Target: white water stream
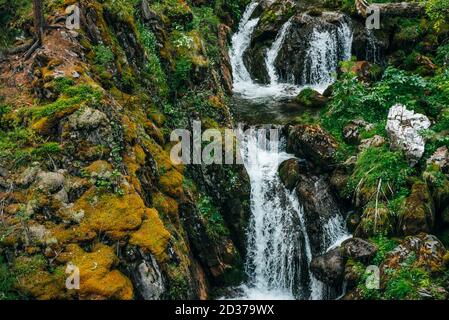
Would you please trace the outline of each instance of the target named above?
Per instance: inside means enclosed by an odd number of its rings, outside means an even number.
[[[242,157],[251,182],[251,216],[248,232],[247,256],[246,269],[249,280],[240,287],[240,293],[235,299],[324,299],[324,285],[313,277],[308,268],[313,256],[302,206],[295,193],[287,190],[280,180],[278,173],[279,164],[295,156],[279,150],[277,144],[261,145],[256,133],[246,138],[241,147]],[[291,26],[291,20],[287,21],[281,29],[271,47],[267,50],[265,62],[270,79],[270,85],[259,85],[254,82],[245,66],[243,56],[250,45],[252,35],[260,18],[251,18],[259,3],[253,2],[247,8],[240,23],[239,28],[232,38],[232,46],[230,53],[234,79],[234,93],[250,100],[294,96],[305,88],[286,83],[280,83],[275,66],[276,59]],[[321,91],[334,81],[333,74],[336,70],[341,49],[346,60],[351,56],[352,33],[349,25],[342,24],[335,33],[315,30],[309,44],[308,60],[309,64],[307,72],[309,86]],[[345,229],[343,218],[339,213],[324,224],[322,240],[324,247],[329,248],[337,245],[349,236]],[[339,37],[345,39],[343,48],[338,48]]]

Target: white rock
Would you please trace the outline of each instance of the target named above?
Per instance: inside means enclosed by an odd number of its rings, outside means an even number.
[[[424,115],[406,109],[406,107],[400,104],[397,104],[390,108],[387,122],[386,129],[390,139],[392,148],[399,150],[403,150],[411,166],[414,166],[421,158],[424,152],[425,144],[425,139],[422,135],[422,131],[428,129],[431,125],[430,120]]]

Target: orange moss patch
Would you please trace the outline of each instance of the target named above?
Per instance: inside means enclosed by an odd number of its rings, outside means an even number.
[[[117,270],[110,270],[118,263],[118,259],[114,253],[114,249],[103,244],[99,244],[93,247],[92,252],[86,252],[77,245],[72,244],[67,246],[65,252],[58,257],[59,261],[65,263],[71,263],[79,268],[80,272],[80,290],[77,292],[82,299],[112,299],[129,300],[133,298],[133,288],[130,280]]]
[[[130,119],[128,116],[124,115],[122,118],[122,122],[124,131],[124,136],[125,140],[129,143],[133,143],[137,138],[137,128],[136,124],[132,121]]]
[[[146,213],[147,217],[138,231],[132,233],[130,240],[130,244],[137,245],[141,247],[150,251],[156,258],[159,262],[163,262],[167,261],[168,257],[166,251],[167,247],[170,237],[170,233],[166,229],[163,223],[160,218],[157,210],[153,209],[147,209]]]
[[[103,160],[97,160],[84,169],[86,173],[92,174],[93,173],[99,174],[102,173],[109,171],[112,171],[112,165],[109,163]]]
[[[155,208],[162,214],[169,217],[172,222],[179,222],[179,218],[178,213],[179,212],[178,203],[172,198],[161,193],[157,193],[153,195],[153,203]]]
[[[174,170],[170,170],[162,176],[160,178],[160,186],[162,191],[168,195],[175,198],[181,198],[183,194],[183,176],[178,171]]]
[[[81,198],[76,202],[72,210],[76,212],[82,210],[85,214],[80,226],[84,232],[93,231],[99,233],[104,232],[113,239],[120,239],[129,231],[137,229],[141,224],[146,209],[142,198],[132,189],[128,187],[125,191],[125,195],[121,196],[116,194],[106,193],[101,193],[94,187],[85,192]]]
[[[62,268],[58,268],[52,273],[46,271],[46,260],[41,256],[34,256],[30,257],[22,256],[23,257],[18,257],[14,263],[13,271],[17,278],[17,282],[15,285],[16,289],[17,289],[29,296],[40,300],[61,299],[67,299],[69,296],[65,289],[65,275]]]

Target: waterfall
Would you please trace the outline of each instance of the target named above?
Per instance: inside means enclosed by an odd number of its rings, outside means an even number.
[[[366,60],[374,63],[379,65],[383,65],[383,62],[381,56],[381,52],[376,39],[371,29],[366,28],[367,37],[366,50]]]
[[[331,84],[335,81],[335,74],[337,70],[339,61],[349,60],[351,57],[351,51],[353,35],[349,22],[344,21],[339,24],[338,29],[327,29],[315,27],[310,37],[309,46],[305,59],[305,67],[303,71],[301,82],[305,84],[310,84],[315,86],[323,91]]]
[[[291,28],[293,16],[281,28],[272,44],[266,51],[265,62],[270,81],[269,85],[260,85],[253,81],[244,63],[243,56],[251,44],[251,39],[260,18],[252,18],[259,2],[252,2],[247,8],[239,25],[238,31],[232,36],[231,48],[229,53],[234,77],[233,91],[244,98],[256,100],[276,99],[295,96],[306,87],[310,87],[322,93],[334,81],[339,61],[350,60],[353,34],[349,19],[344,18],[336,28],[323,28],[315,27],[308,42],[303,45],[308,47],[304,61],[304,71],[298,78],[301,85],[294,85],[295,75],[291,74],[286,75],[287,82],[280,82],[276,67],[276,60],[287,36]]]
[[[279,79],[275,66],[275,61],[284,42],[287,32],[291,25],[291,17],[283,26],[277,36],[271,48],[267,50],[266,57],[265,61],[270,80],[270,85],[278,85]]]
[[[239,298],[256,299],[293,299],[298,298],[309,299],[316,281],[308,271],[308,265],[312,259],[312,255],[304,218],[303,210],[294,193],[287,190],[280,180],[278,173],[278,166],[285,160],[293,158],[294,156],[278,150],[277,145],[272,143],[265,146],[260,144],[260,140],[256,134],[246,137],[242,144],[242,157],[251,181],[251,208],[252,214],[248,230],[248,246],[246,269],[250,279],[247,284],[243,286],[243,295]]]
[[[260,141],[266,142],[256,130],[240,142],[240,149],[245,167],[250,177],[251,189],[251,215],[247,232],[247,254],[245,267],[249,280],[239,288],[237,299],[321,299],[325,297],[326,286],[315,278],[309,270],[309,265],[313,257],[304,210],[295,192],[288,191],[282,183],[278,174],[278,167],[284,161],[295,157],[279,149],[279,144],[271,141],[267,144]],[[286,22],[279,31],[272,45],[266,51],[265,61],[270,79],[270,85],[261,85],[254,83],[244,64],[243,55],[250,45],[252,35],[260,19],[252,17],[259,3],[253,2],[247,8],[237,31],[232,38],[232,46],[229,52],[234,76],[234,93],[249,100],[294,96],[306,86],[311,86],[322,91],[335,80],[334,75],[337,69],[339,61],[351,59],[352,33],[350,22],[343,20],[338,27],[326,31],[315,28],[309,41],[303,45],[307,47],[306,70],[303,74],[305,86],[298,86],[288,83],[281,83],[275,65],[277,59],[292,25],[292,19]],[[348,237],[343,217],[333,209],[332,217],[322,223],[320,240],[325,251],[339,244]]]
[[[290,20],[284,24],[271,47],[267,51],[265,60],[268,72],[271,80],[269,85],[261,85],[254,82],[251,77],[244,63],[243,57],[245,52],[250,46],[252,34],[259,21],[259,18],[250,19],[258,5],[258,2],[252,2],[247,8],[239,25],[238,31],[233,36],[231,42],[231,48],[229,52],[231,64],[233,72],[234,81],[233,86],[233,92],[242,96],[248,99],[264,99],[290,97],[297,95],[302,88],[291,84],[283,83],[278,82],[277,76],[274,64],[291,23]]]
[[[237,32],[232,36],[232,45],[229,54],[233,71],[234,83],[234,90],[238,90],[240,88],[252,83],[251,77],[246,68],[243,59],[243,55],[250,45],[252,34],[259,21],[259,18],[250,19],[258,5],[258,2],[254,2],[249,5],[244,13]]]

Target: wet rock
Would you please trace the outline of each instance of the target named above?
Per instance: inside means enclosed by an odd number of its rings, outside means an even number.
[[[429,191],[427,184],[423,182],[416,182],[412,187],[410,196],[405,201],[399,213],[398,230],[404,235],[414,235],[423,232],[429,233],[433,229],[435,222],[435,212],[433,200]]]
[[[444,246],[438,238],[432,235],[422,233],[416,236],[410,236],[403,240],[394,250],[387,254],[386,258],[381,267],[384,269],[386,268],[397,269],[401,268],[401,264],[407,261],[412,261],[412,267],[419,267],[424,269],[429,272],[438,272],[444,269],[444,257],[446,253],[446,250]],[[411,256],[415,259],[410,260]]]
[[[319,170],[327,171],[332,170],[335,163],[335,155],[338,146],[336,140],[326,131],[318,125],[299,125],[295,126],[291,126],[287,127],[287,147],[288,151],[293,153],[300,158],[304,158],[309,161]]]
[[[306,221],[306,226],[311,244],[312,250],[315,254],[321,252],[327,248],[325,243],[324,242],[323,236],[325,228],[330,219],[340,214],[338,202],[332,191],[328,180],[322,176],[316,176],[309,174],[300,174],[300,179],[301,183],[298,184],[295,191],[301,204],[303,205]]]
[[[327,104],[328,100],[327,98],[318,92],[312,89],[307,88],[307,89],[302,90],[299,95],[295,98],[295,102],[296,102],[302,106],[309,108],[318,108],[316,109],[322,108]]]
[[[341,254],[346,258],[350,258],[361,262],[365,264],[369,264],[371,260],[375,256],[377,251],[377,247],[371,243],[362,239],[358,238],[352,238],[345,241],[341,244]]]
[[[345,44],[347,40],[341,26],[349,22],[349,18],[340,13],[323,11],[320,15],[305,13],[299,13],[292,18],[292,24],[276,60],[275,65],[281,81],[286,82],[294,82],[298,85],[303,85],[313,83],[319,83],[323,77],[331,77],[331,73],[336,72],[338,65],[338,61],[346,60]],[[333,52],[332,54],[326,54],[319,58],[310,56],[310,46],[320,40],[322,35],[336,46],[328,50]],[[322,74],[322,69],[328,70],[329,74]],[[319,61],[317,66],[312,60],[315,58]],[[321,72],[316,72],[318,68]]]
[[[428,129],[431,124],[428,118],[424,115],[416,113],[413,111],[407,110],[405,106],[398,104],[390,108],[386,128],[388,134],[393,148],[403,150],[411,166],[413,166],[420,160],[424,152],[425,144],[425,138],[422,136],[421,131]]]
[[[288,190],[293,190],[296,186],[300,178],[300,173],[307,169],[306,164],[296,159],[290,159],[285,161],[280,165],[279,169],[279,173],[281,180]]]
[[[277,0],[273,1],[266,1],[258,6],[253,14],[254,18],[259,17],[259,21],[253,33],[250,46],[243,56],[245,65],[253,80],[260,83],[267,84],[271,81],[270,80],[265,62],[266,52],[271,46],[284,23],[292,16],[295,3],[290,0]]]
[[[151,254],[145,255],[141,252],[139,256],[144,258],[138,260],[134,265],[131,274],[131,278],[133,282],[137,295],[141,298],[145,300],[159,300],[163,298],[166,293],[166,289],[165,280],[163,275],[155,259]]]
[[[340,254],[340,250],[337,248],[320,256],[313,258],[310,264],[310,269],[316,278],[325,283],[332,286],[336,286],[341,285],[344,277],[345,266],[344,259]]]
[[[367,149],[372,147],[376,147],[376,148],[380,147],[386,143],[386,141],[382,136],[376,135],[371,138],[363,139],[360,143],[358,147],[358,151],[360,152]]]
[[[449,152],[447,147],[443,145],[443,147],[438,148],[432,156],[427,160],[427,164],[429,165],[433,164],[438,166],[445,173],[449,173]]]

